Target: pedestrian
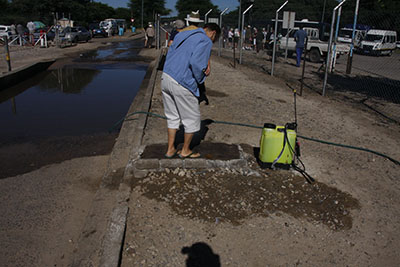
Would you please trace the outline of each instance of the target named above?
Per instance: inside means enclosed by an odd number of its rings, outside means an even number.
[[[230,28],[228,34],[228,39],[229,45],[232,49],[233,45],[233,39],[234,35],[233,28]]]
[[[227,26],[223,26],[222,30],[223,44],[223,48],[226,48],[226,44],[228,41],[228,28]]]
[[[255,38],[256,40],[256,50],[258,54],[259,52],[259,50],[262,49],[263,40],[264,36],[262,31],[258,30]]]
[[[307,33],[304,31],[302,26],[300,26],[300,29],[294,34],[294,38],[296,42],[296,54],[297,58],[296,65],[298,67],[300,67],[301,57],[304,49],[306,38],[307,40]]]
[[[17,33],[16,31],[16,27],[15,24],[12,24],[10,27],[11,34],[13,37],[14,38]]]
[[[174,22],[174,26],[175,26],[170,35],[169,38],[168,46],[171,46],[176,35],[184,28],[185,28],[185,23],[181,20],[177,20]]]
[[[29,31],[29,38],[31,43],[34,43],[34,37],[33,35],[36,27],[34,23],[31,21],[30,20],[27,24],[27,27]]]
[[[245,37],[245,45],[244,49],[249,50],[251,47],[252,38],[251,33],[251,27],[249,24],[248,27],[244,29],[244,33],[243,33]]]
[[[254,26],[252,33],[252,40],[253,50],[256,50],[257,41],[256,37],[257,39],[258,29],[255,27]]]
[[[145,33],[148,39],[147,42],[147,46],[148,48],[152,48],[153,38],[154,40],[155,32],[153,26],[151,22],[148,23],[148,28],[147,28]]]
[[[199,88],[199,84],[203,84],[206,76],[210,75],[209,61],[212,45],[218,38],[221,32],[219,26],[214,23],[208,23],[202,28],[195,28],[191,30],[181,31],[175,38],[173,43],[169,49],[163,71],[161,82],[161,87],[165,114],[167,118],[168,132],[168,148],[165,157],[170,159],[176,155],[182,158],[198,158],[201,154],[191,151],[190,144],[195,132],[200,131],[200,109],[197,97],[200,97]],[[179,129],[180,123],[184,126],[184,143],[182,149],[178,152],[174,144],[177,131]],[[198,23],[202,22],[198,12],[192,12],[187,20],[189,23]]]
[[[267,40],[267,36],[268,32],[267,33],[265,26],[262,30],[263,39],[262,44],[262,49],[263,51],[266,45]]]
[[[240,36],[240,32],[238,28],[235,28],[234,33],[234,45],[236,49],[239,41]]]

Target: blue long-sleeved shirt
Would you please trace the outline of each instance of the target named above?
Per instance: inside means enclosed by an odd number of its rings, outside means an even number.
[[[199,28],[194,30],[186,31],[181,32],[175,36],[173,43],[169,49],[164,66],[163,71],[169,75],[181,85],[191,91],[195,96],[199,96],[198,84],[204,83],[205,75],[203,71],[207,68],[208,62],[210,57],[212,45],[212,41],[205,33],[203,29]]]

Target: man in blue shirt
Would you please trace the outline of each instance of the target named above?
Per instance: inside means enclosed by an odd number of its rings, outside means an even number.
[[[296,51],[297,59],[296,66],[299,67],[300,67],[301,57],[304,49],[305,43],[306,38],[307,40],[307,33],[304,31],[302,26],[299,27],[301,28],[297,31],[296,32],[294,36],[296,43]]]
[[[178,153],[181,158],[196,158],[200,157],[200,153],[195,153],[189,148],[194,133],[200,130],[200,109],[197,97],[199,97],[199,84],[204,83],[205,77],[210,74],[209,61],[213,42],[217,40],[221,31],[218,25],[214,23],[210,23],[201,28],[195,28],[192,30],[183,31],[177,34],[172,45],[169,49],[166,59],[161,80],[161,85],[164,107],[164,111],[167,118],[168,130],[168,149],[165,155],[168,159],[178,154],[174,144],[176,133],[181,122],[185,131],[183,149]],[[198,22],[200,18],[192,18]]]

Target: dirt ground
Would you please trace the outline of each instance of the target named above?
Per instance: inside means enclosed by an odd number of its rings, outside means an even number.
[[[79,238],[89,211],[108,165],[110,156],[117,134],[111,133],[78,136],[67,136],[37,139],[26,142],[17,142],[2,146],[0,150],[0,214],[0,241],[2,245],[0,249],[0,266],[69,266],[72,262]],[[17,68],[25,66],[37,61],[49,58],[73,58],[76,54],[115,42],[126,41],[141,37],[128,35],[124,37],[116,37],[105,39],[94,39],[88,43],[81,43],[76,46],[62,49],[50,48],[46,49],[36,48],[12,48],[13,67]],[[145,52],[144,56],[152,57],[150,50]],[[55,64],[61,64],[65,61],[60,60]],[[2,60],[0,70],[4,67]]]
[[[121,266],[185,266],[201,260],[207,266],[300,266],[397,266],[399,261],[400,232],[399,167],[387,160],[369,153],[321,144],[300,139],[303,160],[308,172],[318,181],[311,186],[297,173],[290,171],[259,170],[252,153],[258,145],[262,130],[258,129],[210,123],[204,141],[213,143],[240,144],[247,156],[251,169],[211,169],[206,171],[169,169],[161,173],[154,172],[142,179],[133,180],[128,221],[123,249]],[[108,155],[78,158],[46,166],[32,172],[0,180],[1,244],[0,261],[8,266],[67,266],[84,220],[106,167]],[[269,77],[261,67],[231,66],[232,61],[212,56],[212,75],[207,79],[206,84],[210,105],[201,104],[202,119],[247,123],[262,126],[266,121],[282,125],[293,120],[293,94],[284,80]],[[342,98],[324,97],[306,88],[302,97],[297,96],[299,135],[364,147],[381,152],[400,160],[400,126],[388,120],[364,106]],[[166,121],[152,117],[145,128],[144,144],[166,144]],[[151,107],[152,112],[163,114],[159,72]],[[92,42],[61,50],[76,53],[73,49],[88,48],[95,42],[102,46],[102,39],[96,39]],[[300,69],[288,67],[288,77],[298,77]],[[12,54],[16,67],[22,66],[25,61]]]
[[[168,169],[163,172],[152,172],[147,177],[132,181],[133,189],[129,203],[130,208],[123,253],[122,266],[181,266],[204,262],[208,266],[295,266],[397,266],[400,259],[397,251],[399,246],[399,209],[400,203],[398,199],[400,167],[387,160],[369,153],[332,146],[300,139],[302,156],[307,172],[318,181],[311,185],[298,173],[291,171],[260,170],[253,155],[254,148],[258,148],[262,130],[258,129],[210,123],[204,141],[232,144],[240,144],[247,153],[251,170],[210,169],[205,171]],[[206,81],[206,86],[210,105],[201,104],[202,119],[247,123],[261,126],[266,122],[282,125],[294,121],[293,94],[284,80],[272,78],[258,66],[254,68],[243,66],[232,67],[231,60],[213,56],[211,62],[212,74]],[[306,88],[302,97],[297,96],[298,135],[372,149],[400,160],[400,127],[364,106],[347,101],[343,98],[323,97],[314,91]],[[166,123],[163,119],[151,117],[146,127],[144,141],[145,145],[166,144]],[[151,111],[163,115],[159,72],[152,101]],[[298,77],[300,69],[290,68],[287,76]]]

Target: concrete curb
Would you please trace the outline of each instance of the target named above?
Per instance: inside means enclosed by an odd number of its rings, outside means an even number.
[[[127,175],[126,168],[130,160],[131,155],[140,148],[142,138],[147,119],[147,115],[138,115],[139,119],[126,121],[122,125],[120,133],[111,153],[106,172],[103,177],[100,187],[96,194],[95,199],[89,212],[84,226],[75,248],[75,253],[72,266],[118,266],[120,261],[120,254],[122,247],[128,212],[128,202],[130,194],[130,188]],[[159,55],[150,65],[140,88],[129,109],[128,114],[137,111],[145,111],[149,110],[152,95],[157,71]]]
[[[122,181],[119,187],[119,191],[117,197],[117,203],[113,210],[110,222],[107,228],[105,237],[103,241],[101,251],[101,258],[99,266],[109,267],[112,266],[119,266],[121,259],[121,251],[123,248],[123,243],[127,220],[128,212],[128,203],[131,191],[129,182],[132,177],[129,166],[127,163]],[[161,56],[161,52],[153,67],[150,79],[144,95],[139,100],[132,104],[128,114],[137,111],[149,111],[154,88],[159,60]],[[146,125],[148,115],[144,114],[140,114],[137,121],[134,121],[135,130],[132,134],[132,142],[130,146],[132,149],[129,154],[129,159],[135,158],[139,156],[141,152],[139,148],[141,147],[142,139]]]
[[[136,178],[142,178],[146,177],[149,172],[161,172],[167,169],[173,169],[177,168],[188,169],[197,169],[201,170],[208,169],[217,169],[226,168],[238,170],[243,169],[247,169],[248,167],[247,161],[243,151],[238,144],[238,148],[240,155],[240,159],[222,160],[210,160],[202,158],[196,159],[178,159],[180,158],[172,159],[137,159],[134,161],[127,167],[132,176]]]

